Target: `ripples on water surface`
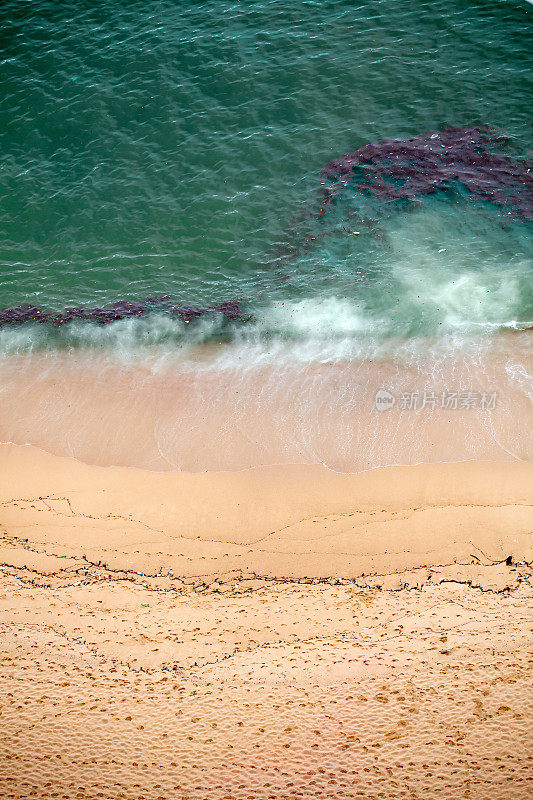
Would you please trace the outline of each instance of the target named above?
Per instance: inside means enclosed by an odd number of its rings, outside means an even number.
[[[52,310],[81,305],[91,307],[167,294],[178,302],[203,305],[241,297],[252,322],[235,325],[213,315],[192,324],[160,315],[99,326],[77,322],[61,328],[33,324],[0,328],[2,396],[0,439],[25,441],[101,463],[133,463],[154,468],[232,468],[281,460],[324,461],[337,469],[358,469],[383,463],[474,457],[531,457],[527,437],[531,398],[530,334],[518,332],[533,324],[530,224],[456,189],[392,208],[366,202],[335,210],[326,221],[308,215],[319,207],[320,171],[326,162],[368,142],[415,135],[448,125],[486,124],[510,137],[505,150],[520,161],[531,152],[527,77],[532,65],[527,45],[532,6],[524,2],[277,2],[217,1],[201,3],[3,3],[0,103],[1,185],[0,308],[30,303]],[[446,447],[446,423],[440,420],[422,445],[416,433],[422,415],[405,412],[400,428],[371,409],[374,392],[383,384],[394,390],[496,390],[501,398],[499,414],[453,424],[463,433]],[[132,423],[115,435],[100,421],[125,415]],[[92,450],[86,444],[100,426],[99,448]],[[23,423],[16,404],[25,401]]]

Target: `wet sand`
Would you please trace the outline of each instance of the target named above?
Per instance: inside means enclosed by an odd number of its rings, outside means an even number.
[[[162,348],[147,348],[144,354],[92,352],[40,352],[4,357],[0,362],[0,441],[34,445],[52,453],[103,466],[132,466],[151,470],[218,471],[278,464],[323,464],[339,472],[357,472],[379,466],[471,460],[476,461],[533,460],[533,419],[531,402],[532,338],[531,334],[502,334],[489,341],[474,340],[455,350],[429,342],[426,352],[401,352],[396,359],[367,359],[320,363],[285,363],[264,349],[243,355],[238,348],[203,345],[179,357]],[[394,394],[394,406],[381,412],[375,408],[376,392],[382,388]],[[487,408],[482,407],[483,393],[488,398]]]
[[[151,473],[136,469],[89,466],[28,447],[0,446],[0,487],[2,635],[0,781],[2,797],[188,799],[425,797],[525,798],[530,794],[533,696],[527,659],[531,652],[533,467],[526,463],[468,463],[386,468],[347,476],[315,466],[261,468],[231,473]]]

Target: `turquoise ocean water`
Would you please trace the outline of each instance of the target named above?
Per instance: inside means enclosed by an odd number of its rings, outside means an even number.
[[[532,225],[487,202],[476,202],[460,191],[437,192],[414,203],[338,209],[326,219],[311,214],[320,208],[321,169],[326,162],[371,141],[416,135],[451,125],[486,124],[509,137],[505,150],[521,162],[531,156],[531,4],[522,1],[308,0],[211,0],[207,2],[7,2],[0,9],[0,308],[32,303],[52,312],[71,306],[105,306],[122,299],[137,301],[165,293],[179,303],[204,305],[239,298],[252,321],[230,325],[213,315],[193,325],[161,314],[105,325],[77,323],[59,328],[35,324],[0,328],[0,351],[5,359],[25,353],[106,352],[143,358],[155,348],[186,364],[191,346],[214,345],[218,367],[236,369],[275,363],[327,364],[409,353],[411,367],[415,350],[427,357],[429,351],[483,353],[494,336],[533,325]],[[521,346],[519,363],[513,363],[525,394],[530,373]],[[11,437],[7,423],[1,437]]]

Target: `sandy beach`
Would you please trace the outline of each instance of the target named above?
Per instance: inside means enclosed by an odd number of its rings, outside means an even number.
[[[0,800],[528,800],[533,797],[533,358],[531,48],[527,35],[533,1],[467,3],[462,0],[347,2],[254,0],[104,3],[3,0],[0,94]]]
[[[0,690],[2,704],[1,793],[6,798],[256,799],[369,797],[526,798],[530,792],[533,695],[527,669],[531,650],[532,466],[526,463],[462,463],[383,468],[353,475],[340,475],[318,466],[287,466],[218,473],[155,473],[134,469],[90,466],[26,446],[4,445],[0,448],[2,659]]]

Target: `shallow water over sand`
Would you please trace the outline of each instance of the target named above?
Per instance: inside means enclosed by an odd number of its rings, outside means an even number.
[[[82,351],[76,354],[40,353],[5,358],[0,365],[2,388],[0,439],[20,443],[31,443],[51,452],[95,464],[136,466],[154,470],[230,470],[277,463],[323,463],[336,471],[353,472],[384,465],[442,461],[531,459],[533,455],[531,396],[531,333],[525,332],[472,340],[452,353],[439,342],[429,344],[424,355],[409,342],[395,349],[395,357],[297,362],[280,349],[274,361],[265,357],[263,366],[255,352],[255,365],[246,367],[222,347],[204,346],[189,352],[187,362],[156,348],[132,359]]]

